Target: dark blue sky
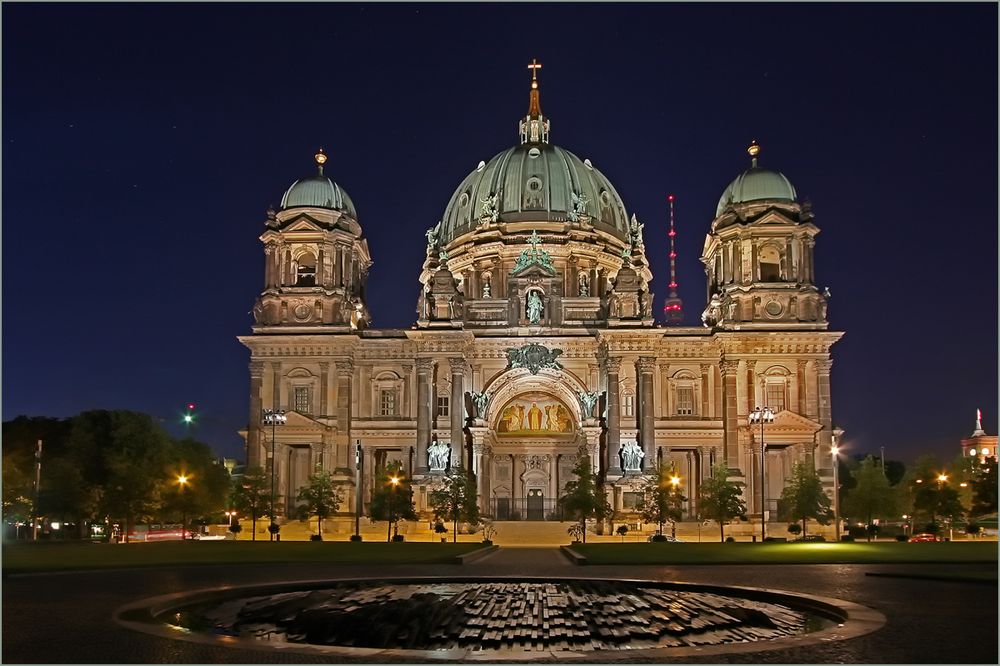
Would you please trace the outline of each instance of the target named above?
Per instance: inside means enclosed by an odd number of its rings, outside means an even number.
[[[847,334],[834,348],[833,413],[851,448],[906,459],[926,451],[952,457],[981,405],[989,433],[997,428],[997,5],[600,5],[590,4],[428,5],[2,5],[3,45],[3,419],[21,414],[67,416],[89,408],[135,408],[174,421],[190,400],[199,406],[198,435],[229,456],[243,451],[236,431],[247,422],[249,353],[234,338],[250,331],[249,311],[263,281],[263,213],[294,179],[313,173],[312,155],[321,144],[331,157],[326,171],[353,196],[375,260],[369,283],[370,306],[378,328],[412,325],[426,228],[438,220],[455,187],[479,162],[516,143],[516,121],[527,111],[528,61],[539,58],[543,110],[552,118],[552,141],[590,160],[614,182],[629,209],[644,221],[658,304],[666,294],[666,194],[677,194],[679,282],[688,324],[698,324],[706,290],[700,251],[722,189],[749,163],[744,149],[753,137],[762,144],[761,165],[781,170],[813,204],[818,227],[816,280],[831,289],[831,327]]]

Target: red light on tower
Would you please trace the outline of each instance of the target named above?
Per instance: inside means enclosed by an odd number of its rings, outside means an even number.
[[[676,232],[674,226],[674,204],[675,196],[671,194],[667,196],[670,212],[670,225],[668,235],[670,242],[670,250],[669,254],[671,279],[669,285],[671,295],[665,300],[664,313],[668,327],[682,324],[683,318],[682,302],[676,291],[677,286],[675,261],[677,254],[675,248],[675,242]]]
[[[196,405],[194,403],[190,403],[186,406],[189,411],[193,411],[195,409]]]

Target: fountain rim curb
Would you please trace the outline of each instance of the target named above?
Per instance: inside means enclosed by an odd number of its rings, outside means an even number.
[[[112,615],[113,621],[122,627],[157,637],[220,647],[286,653],[361,658],[388,657],[426,661],[527,661],[541,658],[599,663],[647,658],[766,652],[851,639],[877,631],[888,621],[883,614],[869,607],[841,599],[764,588],[630,578],[588,578],[576,576],[540,577],[518,576],[400,576],[331,578],[258,584],[228,585],[150,597],[120,606]],[[400,584],[423,583],[484,583],[488,582],[552,583],[557,582],[602,582],[647,585],[679,590],[743,597],[752,600],[784,603],[798,610],[807,610],[837,622],[837,626],[808,633],[765,641],[704,646],[658,647],[619,650],[561,651],[538,650],[478,651],[467,648],[444,650],[326,646],[279,641],[267,642],[254,639],[194,633],[170,629],[154,618],[177,608],[212,599],[223,601],[232,598],[323,588],[345,583],[379,583]],[[139,611],[146,611],[147,617],[139,619],[123,618]]]

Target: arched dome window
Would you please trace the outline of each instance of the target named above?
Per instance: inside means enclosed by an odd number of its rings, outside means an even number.
[[[296,279],[295,286],[306,287],[316,285],[316,257],[310,252],[305,252],[297,258]]]
[[[763,282],[777,282],[782,280],[781,271],[781,253],[777,248],[771,245],[766,245],[760,248],[758,256],[759,260],[759,279]]]

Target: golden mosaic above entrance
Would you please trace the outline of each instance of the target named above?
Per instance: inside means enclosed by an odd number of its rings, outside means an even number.
[[[520,395],[507,404],[501,411],[496,427],[497,436],[505,438],[516,437],[563,436],[572,434],[573,430],[572,416],[570,411],[562,402],[548,394],[537,392]]]

